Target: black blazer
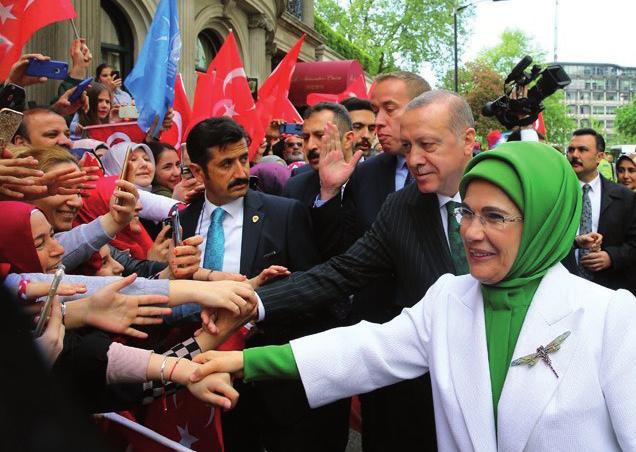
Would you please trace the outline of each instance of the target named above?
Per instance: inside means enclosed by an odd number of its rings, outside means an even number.
[[[624,288],[636,293],[636,193],[621,185],[611,182],[601,176],[601,209],[599,219],[598,232],[603,235],[603,242],[601,248],[609,254],[612,264],[608,269],[592,273],[592,280],[599,284],[612,289]],[[563,262],[571,273],[579,275],[579,271],[574,250],[572,250]]]
[[[412,184],[408,187],[390,195],[384,204],[371,228],[345,252],[306,272],[294,274],[286,280],[257,290],[265,307],[267,319],[288,318],[298,312],[318,309],[334,300],[355,292],[381,277],[391,277],[396,285],[392,301],[397,307],[411,306],[421,299],[429,288],[442,274],[455,272],[440,217],[437,194],[421,194],[416,185]]]
[[[305,206],[309,208],[313,206],[315,200],[320,191],[320,182],[319,173],[308,165],[306,165],[300,168],[308,167],[309,169],[299,173],[293,177],[289,178],[283,189],[282,196],[288,198],[295,199],[301,202]]]
[[[240,272],[250,278],[255,276],[271,265],[283,265],[293,272],[307,270],[321,261],[313,236],[310,220],[307,210],[297,201],[262,193],[250,189],[244,198],[244,214],[240,266]],[[334,325],[335,320],[328,309],[311,314],[299,313],[293,318],[285,319],[282,323],[286,326],[276,325],[266,317],[266,321],[259,323],[271,343],[323,330]],[[184,239],[196,233],[201,210],[205,199],[200,197],[180,213]],[[293,330],[288,327],[294,325]]]

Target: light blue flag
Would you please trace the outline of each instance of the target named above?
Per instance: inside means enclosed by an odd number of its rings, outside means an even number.
[[[138,124],[143,131],[149,130],[156,115],[159,119],[156,131],[158,132],[167,110],[174,103],[174,89],[177,67],[181,52],[181,41],[178,23],[178,12],[176,0],[160,0],[153,20],[136,63],[125,81],[125,85],[133,96],[139,113]]]

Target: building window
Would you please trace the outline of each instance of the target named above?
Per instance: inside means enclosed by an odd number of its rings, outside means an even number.
[[[195,71],[206,72],[208,67],[218,52],[223,42],[223,40],[217,33],[207,28],[198,34],[195,49]]]
[[[603,101],[604,99],[604,92],[594,92],[593,95],[593,100],[598,101]]]
[[[609,101],[616,101],[617,99],[617,93],[615,92],[607,92],[606,95],[606,100]]]
[[[572,91],[566,91],[566,100],[571,101],[576,100],[576,92]]]
[[[616,111],[616,106],[608,106],[606,110],[606,113],[609,115],[614,115]]]
[[[593,106],[592,109],[592,113],[595,115],[604,115],[605,113],[605,107],[601,106]]]
[[[567,106],[568,112],[569,114],[574,115],[577,113],[577,106],[575,105],[569,105]]]
[[[132,31],[125,16],[119,8],[110,0],[101,0],[101,59],[100,63],[107,63],[115,69],[120,71],[122,79],[132,70],[134,52]]]
[[[621,101],[625,102],[629,102],[631,100],[631,96],[632,97],[630,92],[624,92],[620,94],[620,97]]]
[[[578,127],[585,128],[590,127],[590,120],[585,118],[580,120],[580,126]]]
[[[287,11],[294,16],[300,20],[304,19],[303,18],[303,12],[302,14],[303,6],[303,1],[301,0],[288,0],[287,3]]]
[[[590,106],[588,105],[581,105],[579,111],[580,114],[583,115],[589,115],[591,111]]]
[[[589,101],[590,99],[590,92],[582,91],[581,93],[580,91],[579,99],[583,101]]]
[[[612,120],[607,120],[605,124],[605,127],[608,129],[613,129],[614,127],[614,121]]]

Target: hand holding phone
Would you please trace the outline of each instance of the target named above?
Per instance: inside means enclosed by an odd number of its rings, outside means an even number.
[[[182,231],[180,221],[179,211],[175,209],[171,215],[172,225],[171,229],[172,235],[172,239],[175,247],[183,245]]]
[[[0,111],[0,148],[4,148],[11,140],[21,124],[23,117],[23,113],[7,108],[2,108]]]
[[[50,79],[63,80],[68,76],[68,64],[62,61],[48,60],[40,60],[33,57],[29,62],[26,72],[27,76],[40,77],[46,77]]]
[[[49,315],[50,314],[51,304],[53,300],[56,295],[59,285],[63,278],[65,274],[65,268],[61,263],[55,273],[50,289],[41,312],[40,317],[35,329],[34,334],[37,338],[41,335],[43,331]]]
[[[130,155],[132,151],[132,146],[128,146],[127,150],[125,154],[119,179],[122,180],[129,181],[127,182],[132,182],[129,178],[129,163]],[[121,201],[118,197],[115,201],[116,205],[121,205]]]
[[[91,82],[93,81],[93,77],[90,77],[86,79],[79,83],[68,99],[71,104],[75,103],[77,101],[81,98],[82,93],[86,91],[89,87]]]
[[[288,123],[284,123],[279,126],[279,130],[281,134],[288,135],[292,135],[301,136],[303,133],[303,128],[302,124]]]

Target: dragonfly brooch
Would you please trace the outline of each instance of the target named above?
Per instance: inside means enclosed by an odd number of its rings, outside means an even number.
[[[547,365],[557,378],[559,377],[552,364],[549,354],[553,353],[559,350],[561,345],[570,334],[570,330],[566,332],[557,337],[546,346],[540,346],[536,349],[536,353],[530,354],[517,359],[512,362],[511,366],[527,365],[531,367],[535,365],[540,359]]]

